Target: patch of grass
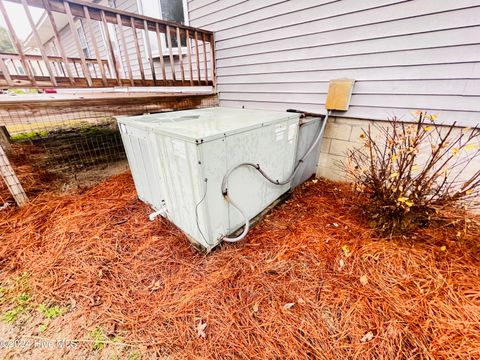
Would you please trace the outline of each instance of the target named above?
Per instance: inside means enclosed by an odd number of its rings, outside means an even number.
[[[40,304],[38,307],[38,311],[43,314],[46,319],[51,320],[52,320],[60,316],[64,313],[64,309],[63,309],[59,306],[58,305],[48,306],[44,304]]]
[[[37,310],[45,317],[46,321],[39,326],[39,332],[43,332],[46,331],[52,320],[64,314],[65,310],[61,307],[57,305],[55,305],[49,306],[43,303],[38,306]]]
[[[45,323],[43,323],[39,326],[38,331],[41,333],[45,332],[49,325],[49,322]]]
[[[4,313],[2,318],[4,322],[11,324],[15,323],[17,321],[19,316],[26,310],[26,306],[18,305]]]
[[[134,351],[128,354],[128,358],[126,359],[131,360],[139,360],[141,359],[141,355],[140,352],[136,351]]]
[[[21,141],[31,139],[40,138],[44,138],[48,136],[48,132],[46,131],[32,131],[30,132],[22,133],[14,135],[11,136],[11,140],[15,142],[17,141]]]
[[[32,300],[31,296],[27,293],[20,293],[17,297],[13,299],[15,306],[11,309],[5,312],[2,317],[3,321],[7,323],[13,324],[18,320],[19,316],[29,309],[29,304]]]
[[[0,287],[0,305],[4,303],[7,299],[8,290],[3,287]]]
[[[32,299],[30,295],[26,293],[22,293],[17,296],[16,301],[19,305],[25,305],[29,303]]]
[[[105,347],[105,343],[109,340],[108,339],[105,335],[100,327],[96,327],[90,334],[90,336],[93,340],[92,350],[101,350]]]

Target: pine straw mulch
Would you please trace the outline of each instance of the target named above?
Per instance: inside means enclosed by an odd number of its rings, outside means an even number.
[[[40,156],[42,150],[32,144],[13,144],[11,152],[8,155],[9,160],[14,168],[15,173],[19,179],[22,186],[29,197],[34,197],[39,194],[55,187],[60,179],[60,175],[54,175],[39,167],[32,166],[32,156]],[[13,204],[15,203],[14,199],[4,181],[0,176],[0,207],[8,203]]]
[[[180,231],[165,221],[148,222],[149,208],[137,200],[130,174],[122,174],[106,181],[82,194],[40,196],[30,205],[20,210],[11,209],[0,212],[0,261],[2,278],[28,271],[31,286],[37,297],[51,299],[63,303],[74,301],[85,314],[113,332],[123,331],[125,342],[147,345],[174,358],[296,358],[462,358],[480,358],[480,272],[478,230],[466,234],[457,228],[443,227],[420,231],[415,238],[391,240],[375,238],[362,217],[352,206],[352,196],[346,186],[322,181],[308,183],[296,191],[291,199],[271,212],[260,224],[254,227],[246,240],[236,245],[225,244],[206,257],[191,248]]]

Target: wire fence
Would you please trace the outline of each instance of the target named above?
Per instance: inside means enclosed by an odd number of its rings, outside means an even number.
[[[215,106],[217,102],[216,97],[210,96],[199,97],[184,95],[175,96],[143,98],[125,96],[106,100],[91,99],[87,100],[41,102],[37,104],[27,102],[11,104],[0,107],[0,140],[14,169],[18,172],[28,169],[33,177],[42,172],[70,175],[100,167],[105,168],[126,158],[121,138],[115,118],[119,116],[131,116],[166,111]],[[22,183],[22,174],[18,174],[20,179]],[[28,185],[24,187],[28,194]]]

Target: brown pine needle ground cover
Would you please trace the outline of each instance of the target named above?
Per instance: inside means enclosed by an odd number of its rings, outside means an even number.
[[[296,191],[290,200],[277,208],[253,229],[246,240],[236,245],[225,244],[206,257],[192,249],[180,231],[165,221],[148,222],[149,208],[137,200],[130,174],[123,174],[112,178],[82,194],[41,196],[22,210],[11,209],[0,212],[0,262],[2,280],[26,272],[36,300],[51,299],[63,304],[75,303],[88,319],[92,319],[107,333],[120,333],[124,342],[146,346],[172,358],[243,358],[247,359],[282,358],[359,358],[480,358],[480,272],[478,231],[464,228],[440,227],[419,232],[414,239],[387,240],[375,238],[358,212],[352,208],[352,196],[346,186],[322,181],[308,183]]]

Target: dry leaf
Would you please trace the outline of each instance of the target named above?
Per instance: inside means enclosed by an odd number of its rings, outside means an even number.
[[[197,336],[200,337],[205,338],[206,336],[205,330],[207,326],[207,323],[203,323],[201,320],[197,326]]]
[[[293,307],[295,303],[288,303],[286,304],[282,307],[286,310],[288,310]]]
[[[345,263],[343,259],[340,259],[339,262],[339,268],[342,269],[345,265]]]
[[[162,288],[162,284],[161,280],[152,280],[152,281],[148,288],[151,291],[155,291],[161,288]]]
[[[447,250],[447,247],[444,245],[440,247],[440,250],[444,252]]]
[[[345,257],[349,257],[351,254],[351,253],[350,249],[348,245],[343,245],[341,248],[345,256]]]
[[[360,340],[361,343],[370,341],[374,338],[374,335],[372,331],[370,331],[366,333]]]
[[[259,304],[260,303],[256,302],[253,307],[253,312],[255,313],[259,311]]]
[[[362,275],[360,278],[360,283],[365,286],[366,285],[368,284],[368,276],[366,275]]]

